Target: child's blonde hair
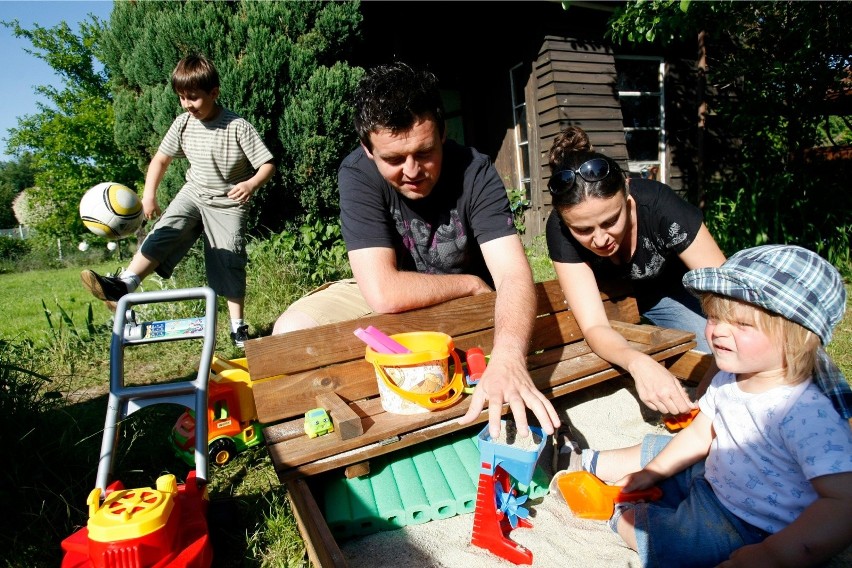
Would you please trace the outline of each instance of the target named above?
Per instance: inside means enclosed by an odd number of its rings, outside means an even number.
[[[820,338],[814,333],[801,325],[781,316],[750,303],[713,293],[701,294],[701,305],[708,318],[728,322],[740,322],[745,320],[752,323],[774,341],[781,345],[786,383],[797,384],[812,376],[816,363],[818,349],[820,345]]]

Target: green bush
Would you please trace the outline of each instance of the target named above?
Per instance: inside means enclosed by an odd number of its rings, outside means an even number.
[[[295,220],[302,211],[331,214],[337,205],[336,178],[338,164],[357,142],[351,124],[351,97],[362,70],[344,63],[357,37],[361,16],[358,2],[116,2],[108,24],[99,37],[99,57],[110,71],[114,105],[116,142],[123,153],[136,159],[142,172],[172,121],[182,111],[168,81],[177,60],[191,52],[202,52],[216,64],[221,80],[221,103],[251,122],[268,146],[276,162],[276,173],[255,197],[249,224],[249,231],[280,230]],[[165,205],[183,184],[186,160],[176,160],[165,175],[157,198]]]
[[[30,252],[31,246],[28,241],[14,237],[4,236],[0,236],[0,260],[5,261],[14,261],[24,256]]]
[[[264,257],[275,259],[279,263],[279,268],[300,277],[304,286],[314,286],[330,281],[351,276],[345,247],[337,218],[323,218],[308,214],[301,225],[294,230],[285,230],[262,241],[255,241],[249,252],[251,262],[259,262]]]

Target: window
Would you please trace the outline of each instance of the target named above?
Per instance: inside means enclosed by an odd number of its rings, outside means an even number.
[[[517,170],[517,176],[527,198],[530,196],[530,163],[525,94],[524,95],[525,85],[521,82],[523,78],[522,69],[522,64],[518,64],[510,70],[510,78],[516,157],[515,161]]]
[[[631,177],[648,177],[666,182],[666,149],[664,84],[665,64],[660,57],[634,56],[617,56],[615,60],[617,76],[617,88],[622,111],[624,129],[628,155],[628,166]]]
[[[445,126],[447,138],[455,141],[462,145],[465,145],[464,127],[462,119],[461,99],[460,92],[456,90],[452,90],[442,89],[440,92],[444,109],[445,119]]]

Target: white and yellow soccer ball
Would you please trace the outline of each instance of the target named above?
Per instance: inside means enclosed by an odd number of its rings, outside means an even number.
[[[85,193],[80,202],[79,209],[81,219],[86,227],[94,234],[110,239],[121,239],[131,235],[140,227],[144,219],[141,201],[135,192],[124,185],[113,182],[104,182],[94,186]]]

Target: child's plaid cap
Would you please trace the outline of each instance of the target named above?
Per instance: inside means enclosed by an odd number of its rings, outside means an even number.
[[[832,337],[833,329],[843,316],[846,304],[846,291],[840,274],[833,266],[817,254],[801,247],[790,245],[764,245],[740,251],[733,255],[719,268],[702,268],[687,272],[683,278],[684,286],[695,295],[707,292],[714,293],[754,304],[799,324],[818,335],[823,345],[827,345]]]

